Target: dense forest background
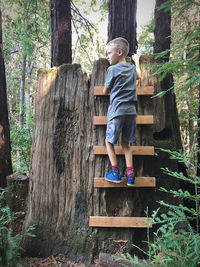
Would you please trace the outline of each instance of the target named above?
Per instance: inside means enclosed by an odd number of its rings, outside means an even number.
[[[37,80],[37,71],[41,68],[51,67],[51,59],[50,55],[51,51],[49,9],[49,1],[15,1],[5,0],[2,4],[4,56],[6,68],[7,87],[9,115],[11,130],[12,156],[13,167],[15,172],[29,173],[30,157],[30,152],[32,137],[34,110],[34,106]],[[102,37],[99,27],[102,27],[102,22],[107,20],[108,13],[106,1],[99,2],[93,1],[90,2],[77,0],[72,2],[72,62],[81,64],[83,71],[90,74],[94,60],[105,56],[105,44],[107,40],[106,34]],[[198,87],[195,78],[191,86],[188,83],[184,84],[187,79],[187,72],[179,71],[174,63],[173,71],[175,75],[175,83],[174,90],[176,94],[183,141],[185,150],[189,154],[194,152],[197,139],[198,97]],[[195,6],[192,11],[185,9],[177,15],[175,8],[172,17],[172,33],[171,60],[183,62],[189,60],[188,56],[192,53],[194,48],[190,44],[182,42],[180,33],[184,36],[186,31],[190,32],[197,27],[199,14],[198,10]],[[148,25],[143,26],[143,31],[138,34],[138,53],[145,55],[153,54],[153,33],[154,29],[153,12],[152,18]],[[91,16],[96,18],[95,23],[89,20]],[[187,50],[191,53],[188,55]]]
[[[34,110],[34,105],[37,81],[37,71],[41,68],[47,68],[51,66],[51,41],[50,30],[49,1],[3,1],[2,6],[3,26],[4,57],[6,66],[7,88],[9,114],[11,129],[12,156],[13,168],[14,172],[29,173],[30,157],[30,150],[32,141],[32,137]],[[99,38],[99,33],[98,26],[107,16],[107,3],[98,4],[94,1],[89,2],[83,1],[74,1],[72,4],[72,34],[73,38],[72,47],[72,62],[81,64],[83,70],[90,74],[94,60],[100,57],[105,57],[105,47],[106,38]],[[97,19],[95,23],[89,21],[90,14],[97,14]]]

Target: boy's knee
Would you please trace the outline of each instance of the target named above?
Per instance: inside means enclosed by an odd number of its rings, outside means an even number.
[[[121,143],[122,147],[129,148],[130,146],[128,142],[123,140],[121,140]]]
[[[105,139],[105,141],[106,145],[113,146],[114,146],[112,143]]]
[[[111,143],[106,139],[105,138],[105,143],[107,144]]]

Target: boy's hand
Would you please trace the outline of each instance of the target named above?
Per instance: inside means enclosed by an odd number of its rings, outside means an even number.
[[[141,72],[139,63],[140,55],[136,54],[134,54],[133,53],[132,58],[135,63],[136,70],[137,74],[137,79],[141,79]]]
[[[106,95],[108,95],[110,93],[109,88],[104,86],[103,90],[103,94]]]
[[[139,64],[140,55],[136,54],[134,54],[133,53],[132,58],[134,62]]]

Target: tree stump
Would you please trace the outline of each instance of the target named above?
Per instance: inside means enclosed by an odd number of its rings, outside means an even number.
[[[93,116],[106,115],[109,102],[109,97],[94,96],[94,86],[104,84],[106,70],[109,65],[107,59],[101,59],[95,62],[90,80],[82,71],[79,64],[67,64],[56,68],[40,70],[38,76],[38,84],[36,102],[35,125],[32,153],[28,203],[28,208],[24,228],[26,229],[33,224],[37,225],[35,231],[36,239],[25,238],[23,244],[27,254],[34,256],[47,256],[53,253],[63,252],[73,259],[88,263],[101,252],[115,254],[121,250],[119,243],[114,241],[124,240],[123,252],[131,251],[133,243],[142,248],[146,237],[146,231],[141,228],[134,229],[90,228],[88,224],[89,216],[104,216],[145,217],[145,210],[149,206],[149,215],[159,207],[158,200],[163,200],[174,204],[177,200],[166,194],[152,188],[115,188],[97,189],[93,187],[93,177],[103,177],[110,168],[110,163],[107,155],[94,156],[93,151],[93,145],[105,145],[105,126],[93,126]],[[152,145],[156,147],[156,152],[155,156],[137,156],[133,158],[137,176],[157,177],[157,189],[161,186],[173,189],[179,188],[179,181],[169,177],[161,171],[161,167],[167,167],[172,170],[178,170],[178,163],[169,159],[168,154],[161,152],[158,148],[171,148],[175,150],[180,149],[180,139],[174,94],[168,94],[164,97],[151,99],[148,95],[139,99],[138,109],[139,115],[154,115],[154,125],[140,125],[137,130],[137,145]],[[170,79],[164,83],[160,84],[156,77],[150,77],[145,69],[145,65],[153,62],[153,57],[147,56],[141,56],[141,66],[143,73],[140,82],[140,86],[154,86],[155,94],[171,86]],[[119,164],[121,170],[125,169],[125,163],[124,156],[118,156]],[[166,212],[163,207],[162,212]]]
[[[23,211],[25,208],[26,201],[28,194],[29,177],[25,175],[21,174],[16,174],[16,173],[9,176],[7,176],[7,187],[8,191],[7,196],[7,202],[10,209],[13,213],[21,211]]]

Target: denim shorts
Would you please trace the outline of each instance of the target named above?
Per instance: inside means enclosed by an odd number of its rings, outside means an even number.
[[[136,127],[136,115],[127,115],[125,116],[121,116],[111,119],[113,120],[108,121],[106,132],[106,139],[109,143],[114,144],[117,142],[121,133],[121,139],[131,144],[134,143],[135,143],[136,139],[135,137]]]

